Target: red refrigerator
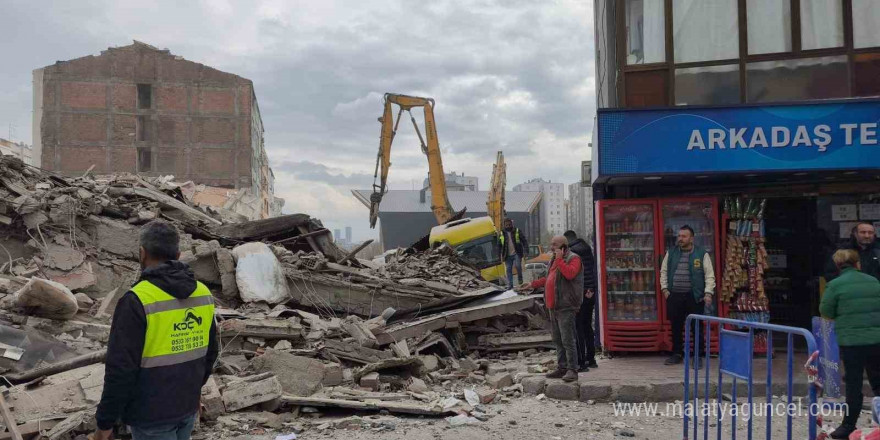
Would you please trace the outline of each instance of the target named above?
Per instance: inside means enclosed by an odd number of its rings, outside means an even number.
[[[716,279],[721,272],[718,263],[718,204],[716,198],[678,198],[665,199],[602,200],[598,202],[597,211],[601,313],[603,344],[607,351],[635,352],[653,352],[671,349],[671,327],[666,318],[665,302],[659,287],[659,272],[665,249],[675,245],[676,234],[683,225],[690,225],[695,231],[695,243],[709,250],[715,264]],[[714,334],[711,341],[713,350],[717,350],[717,338]]]

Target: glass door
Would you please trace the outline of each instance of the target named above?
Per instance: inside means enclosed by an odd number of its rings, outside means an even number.
[[[658,320],[658,308],[655,284],[656,267],[655,248],[655,224],[653,204],[639,203],[641,204],[611,204],[603,207],[603,222],[604,286],[607,293],[607,321],[626,322],[649,322]]]

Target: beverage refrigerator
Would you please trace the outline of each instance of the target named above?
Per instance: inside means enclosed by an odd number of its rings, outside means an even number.
[[[660,290],[660,268],[665,251],[676,244],[677,231],[686,224],[695,230],[695,244],[705,248],[712,257],[716,279],[720,282],[718,222],[718,203],[716,198],[671,198],[656,199],[602,200],[597,203],[597,242],[599,266],[600,314],[603,344],[606,350],[614,352],[655,352],[671,349],[671,327],[666,314],[665,299]],[[712,350],[717,350],[717,329],[713,329]]]

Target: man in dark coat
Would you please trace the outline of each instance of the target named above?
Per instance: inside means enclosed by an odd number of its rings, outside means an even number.
[[[875,226],[869,222],[860,222],[853,230],[850,239],[848,243],[840,247],[840,249],[850,249],[854,250],[859,254],[860,260],[861,272],[872,276],[880,280],[880,241],[877,240]],[[830,258],[826,266],[825,274],[826,282],[831,281],[840,275],[840,271]]]
[[[593,325],[593,317],[596,300],[595,294],[597,290],[596,265],[593,251],[590,245],[580,238],[571,229],[563,233],[569,244],[571,251],[579,256],[583,265],[584,281],[584,299],[576,317],[578,359],[579,363],[579,371],[584,372],[589,371],[589,368],[598,368],[595,358],[595,341]]]

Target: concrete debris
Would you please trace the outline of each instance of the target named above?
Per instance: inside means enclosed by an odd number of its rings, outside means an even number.
[[[549,347],[538,296],[517,296],[485,281],[448,246],[417,253],[401,251],[387,253],[384,265],[357,259],[357,252],[340,252],[321,222],[303,213],[253,221],[198,203],[198,187],[190,182],[178,184],[170,177],[143,177],[125,174],[66,178],[48,174],[4,156],[0,161],[0,240],[12,253],[0,259],[0,366],[12,386],[8,395],[19,430],[25,438],[41,431],[51,438],[79,438],[94,428],[94,411],[103,390],[104,361],[114,307],[140,276],[138,237],[141,225],[158,218],[171,223],[180,232],[180,258],[212,292],[216,301],[215,318],[223,349],[212,376],[202,390],[202,418],[211,439],[211,427],[261,426],[286,435],[303,433],[303,425],[293,423],[296,417],[322,417],[317,408],[441,417],[458,414],[453,424],[475,424],[489,417],[487,406],[527,394],[544,392],[546,382],[537,378],[514,385],[536,360],[528,357]],[[329,429],[395,430],[394,422],[371,419],[357,417],[317,425]],[[266,431],[244,429],[245,438],[261,438]]]
[[[59,283],[34,277],[18,291],[14,295],[15,306],[26,310],[28,314],[54,319],[64,320],[73,318],[79,310],[79,306],[72,292],[66,287]]]
[[[282,269],[276,257],[265,243],[253,242],[236,247],[232,252],[237,261],[236,272],[236,279],[241,299],[246,302],[263,301],[272,304],[277,304],[288,300],[290,295],[289,288]]]

